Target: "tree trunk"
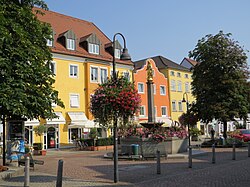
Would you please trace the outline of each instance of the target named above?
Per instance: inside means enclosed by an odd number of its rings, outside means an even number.
[[[227,139],[227,121],[225,120],[223,120],[223,128],[224,132],[223,130],[223,135],[224,139]]]

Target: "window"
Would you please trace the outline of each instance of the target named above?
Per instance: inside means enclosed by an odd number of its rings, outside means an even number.
[[[99,54],[99,45],[95,44],[93,44],[89,43],[88,48],[89,46],[88,50],[89,48],[89,53],[94,54]]]
[[[78,75],[78,66],[76,65],[70,65],[70,77],[77,77]]]
[[[101,83],[102,83],[106,82],[107,78],[107,69],[102,69],[101,67]]]
[[[183,111],[182,106],[182,101],[179,101],[178,103],[179,111]]]
[[[178,81],[178,91],[181,92],[182,90],[182,82],[180,81]]]
[[[160,86],[160,95],[166,95],[166,87],[164,86]]]
[[[176,101],[172,101],[172,111],[177,111],[176,106]]]
[[[50,64],[50,69],[53,74],[56,75],[56,63],[52,61]]]
[[[170,71],[170,75],[172,76],[176,76],[175,75],[174,71]]]
[[[185,74],[185,78],[189,78],[188,74]]]
[[[120,59],[121,54],[121,50],[119,49],[115,49],[115,58]]]
[[[179,72],[177,72],[177,77],[181,77],[181,73]]]
[[[129,72],[123,72],[123,76],[128,80],[130,80],[130,76]]]
[[[157,85],[153,84],[153,94],[156,94],[156,86]]]
[[[67,49],[71,50],[75,50],[75,40],[73,39],[67,39],[67,44],[66,45]]]
[[[74,108],[78,108],[79,106],[79,94],[71,94],[70,97],[70,107]]]
[[[145,107],[144,106],[140,106],[140,116],[145,116]]]
[[[93,82],[97,82],[98,80],[98,68],[96,67],[91,67],[91,81]]]
[[[185,84],[185,92],[189,92],[189,83],[187,81]]]
[[[175,80],[171,80],[171,91],[176,91],[176,89]]]
[[[161,109],[161,113],[162,117],[166,117],[167,115],[167,110],[166,106],[162,106]]]
[[[52,39],[47,39],[47,46],[53,47],[51,46],[53,46],[53,42]]]
[[[142,83],[138,83],[138,93],[144,93],[144,84]]]

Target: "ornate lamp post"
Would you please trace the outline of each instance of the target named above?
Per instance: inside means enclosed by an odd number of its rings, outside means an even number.
[[[192,168],[192,149],[190,139],[190,125],[188,122],[188,141],[189,155],[189,168]],[[183,100],[181,101],[186,103],[187,112],[187,114],[189,110],[189,106],[188,95],[186,91],[183,95]],[[185,98],[186,96],[186,100]]]
[[[114,151],[113,155],[114,159],[114,181],[116,184],[119,180],[118,169],[118,152],[117,135],[117,116],[115,116],[113,127],[113,135]],[[131,58],[129,54],[128,53],[128,49],[126,47],[126,41],[124,36],[120,33],[116,33],[113,38],[113,79],[116,80],[117,78],[117,76],[115,68],[115,48],[116,50],[115,42],[115,38],[118,34],[119,35],[123,38],[124,43],[124,47],[121,54],[120,59],[121,60],[131,60]]]

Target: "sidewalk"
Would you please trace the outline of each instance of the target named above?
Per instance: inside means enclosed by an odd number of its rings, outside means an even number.
[[[113,184],[113,160],[104,159],[103,156],[107,151],[100,151],[96,152],[86,151],[48,151],[48,155],[44,157],[38,156],[37,159],[41,159],[45,161],[44,166],[37,166],[35,170],[30,172],[31,176],[30,182],[30,186],[40,187],[55,186],[56,182],[56,176],[58,160],[61,159],[64,161],[63,176],[63,187],[80,186],[163,186],[198,186],[248,186],[250,183],[250,179],[248,173],[250,173],[250,158],[248,158],[246,149],[237,149],[236,160],[232,161],[232,149],[229,148],[225,149],[224,148],[216,149],[216,164],[211,164],[211,148],[201,148],[201,151],[208,153],[206,154],[197,154],[195,158],[193,158],[193,168],[188,168],[188,161],[185,154],[180,155],[178,153],[179,158],[171,159],[161,159],[161,174],[156,174],[156,160],[141,161],[125,160],[119,160],[118,164],[119,174],[119,184]],[[0,181],[0,186],[23,186],[24,180],[23,174],[22,174],[5,181]]]

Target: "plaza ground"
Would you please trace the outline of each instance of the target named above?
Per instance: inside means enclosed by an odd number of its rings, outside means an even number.
[[[250,159],[247,153],[247,148],[236,148],[236,160],[232,160],[232,148],[220,148],[216,149],[216,164],[211,163],[212,157],[211,148],[201,148],[201,151],[207,152],[207,154],[196,155],[193,161],[193,167],[188,169],[188,158],[180,156],[175,158],[165,159],[161,159],[161,174],[156,174],[156,160],[139,161],[131,160],[119,160],[119,183],[113,183],[113,160],[103,158],[103,155],[109,151],[86,151],[64,150],[49,150],[46,156],[34,156],[34,159],[44,160],[45,164],[43,165],[36,165],[35,170],[31,170],[30,186],[43,187],[55,186],[56,182],[57,167],[58,161],[60,159],[64,161],[63,175],[63,186],[134,186],[188,186],[235,186],[250,186]],[[24,182],[24,173],[7,180],[0,180],[0,186],[23,186]]]

